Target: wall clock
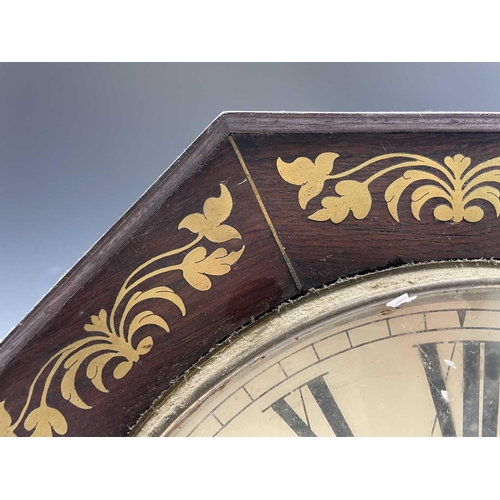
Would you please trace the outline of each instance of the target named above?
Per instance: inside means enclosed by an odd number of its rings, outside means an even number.
[[[500,117],[496,114],[344,114],[228,113],[220,116],[7,337],[0,347],[0,436],[248,435],[334,436],[497,436],[500,355],[498,330],[500,273],[496,260],[500,258]]]

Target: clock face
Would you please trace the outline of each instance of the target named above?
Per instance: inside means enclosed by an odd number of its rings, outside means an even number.
[[[171,425],[166,434],[174,436],[496,436],[499,428],[500,350],[500,289],[499,285],[475,286],[431,287],[409,296],[399,306],[391,307],[386,295],[343,313],[334,312],[313,325],[286,337],[220,383],[215,384]],[[222,354],[219,365],[225,365]],[[301,314],[311,314],[310,308]]]

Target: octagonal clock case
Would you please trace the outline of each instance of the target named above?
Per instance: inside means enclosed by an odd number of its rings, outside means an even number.
[[[220,115],[0,344],[0,436],[463,436],[497,436],[499,424],[500,364],[500,189],[500,114],[436,114],[230,113]]]

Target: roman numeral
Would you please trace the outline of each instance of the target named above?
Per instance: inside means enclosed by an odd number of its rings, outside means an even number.
[[[500,384],[500,342],[463,341],[463,401],[462,408],[463,416],[462,437],[479,437],[480,420],[482,420],[482,436],[486,437],[497,436]],[[418,346],[421,358],[436,412],[437,419],[443,436],[453,436],[457,435],[449,403],[450,397],[447,390],[445,378],[443,374],[436,344],[423,344]],[[484,344],[484,359],[483,370],[481,370],[481,344]],[[481,399],[481,388],[483,394]]]
[[[480,346],[479,342],[463,342],[463,437],[477,437],[479,434],[479,401],[480,379]]]
[[[418,346],[431,394],[434,404],[438,421],[440,426],[443,437],[455,437],[456,433],[450,408],[445,381],[442,374],[440,362],[436,344],[422,344]]]
[[[497,437],[497,429],[499,406],[500,364],[500,342],[485,342],[484,367],[483,411],[482,437]]]
[[[306,384],[331,428],[337,437],[352,437],[353,434],[326,383],[322,375],[310,381]],[[283,397],[270,406],[288,425],[299,437],[316,437],[309,424],[305,423],[290,406]]]

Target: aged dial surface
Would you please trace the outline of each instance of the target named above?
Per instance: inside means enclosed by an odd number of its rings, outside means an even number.
[[[386,298],[353,308],[344,314],[336,313],[270,347],[257,358],[209,390],[178,418],[165,434],[172,436],[497,436],[499,429],[500,355],[500,287],[496,285],[480,286],[440,287],[436,285],[414,295],[397,307],[387,307]],[[220,364],[223,371],[224,355]]]

